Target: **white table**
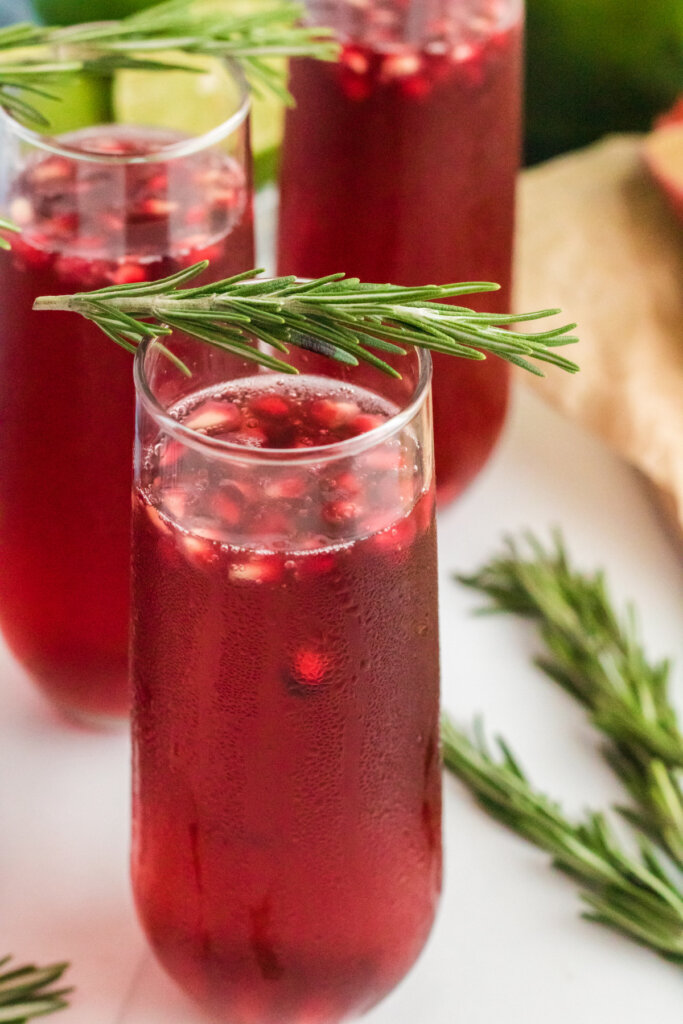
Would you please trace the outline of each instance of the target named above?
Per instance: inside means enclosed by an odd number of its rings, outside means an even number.
[[[519,387],[505,436],[495,458],[468,494],[440,519],[444,703],[462,721],[483,710],[488,723],[510,737],[531,773],[575,810],[619,796],[618,787],[595,753],[596,741],[578,709],[528,665],[533,635],[515,620],[469,618],[475,598],[450,582],[451,571],[473,569],[498,548],[502,533],[532,526],[541,532],[558,523],[578,564],[607,567],[617,600],[637,596],[649,649],[655,655],[676,654],[681,632],[681,579],[677,555],[632,472],[596,442]],[[134,917],[127,881],[129,750],[126,735],[100,735],[69,728],[55,718],[3,648],[0,665],[0,946],[22,958],[46,962],[67,956],[73,964],[68,977],[77,987],[70,1009],[61,1015],[64,1024],[202,1024],[202,1018],[152,961]],[[565,1024],[643,1023],[680,1024],[683,1006],[680,972],[649,953],[578,919],[574,886],[549,870],[545,858],[486,818],[456,782],[447,777],[445,807],[446,885],[440,916],[427,950],[405,983],[367,1019],[368,1024]]]
[[[601,445],[518,386],[503,441],[490,465],[463,499],[443,515],[440,522],[442,645],[445,706],[461,721],[483,712],[490,727],[505,732],[533,776],[575,812],[619,798],[621,791],[596,753],[597,741],[578,708],[529,666],[534,634],[517,621],[500,618],[471,619],[468,613],[477,598],[451,582],[451,572],[473,570],[499,548],[502,534],[532,527],[543,535],[553,523],[561,526],[577,565],[606,567],[618,602],[636,597],[650,653],[679,657],[678,694],[683,707],[680,640],[683,603],[679,556],[633,473]],[[70,728],[54,718],[5,649],[0,649],[0,951],[43,963],[70,958],[69,980],[77,987],[70,1008],[57,1019],[67,1024],[204,1024],[201,1014],[180,994],[152,960],[134,916],[127,880],[129,747],[126,735],[98,735]],[[683,1013],[681,973],[655,956],[579,918],[575,886],[547,868],[547,859],[488,819],[450,776],[445,781],[446,886],[439,919],[426,951],[409,977],[367,1020],[369,1024],[603,1024],[680,1024]]]

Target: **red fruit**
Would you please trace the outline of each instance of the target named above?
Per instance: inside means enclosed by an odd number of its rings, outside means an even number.
[[[322,516],[325,521],[331,525],[340,526],[351,522],[357,518],[359,511],[358,507],[354,502],[345,500],[336,500],[327,503],[322,510]]]
[[[232,582],[251,583],[276,583],[281,580],[284,572],[284,567],[281,557],[265,555],[263,556],[255,556],[247,561],[231,564],[229,571],[229,577]]]
[[[676,216],[683,222],[683,120],[677,115],[672,117],[648,135],[643,145],[644,160],[652,176],[666,198]]]
[[[147,280],[146,270],[140,264],[132,263],[125,263],[116,268],[111,275],[111,279],[114,284],[121,284],[140,283]]]
[[[312,403],[309,412],[310,418],[317,424],[328,429],[335,429],[350,422],[359,412],[359,407],[355,402],[329,399],[319,399]]]
[[[386,416],[378,414],[361,413],[353,419],[349,425],[352,430],[357,434],[364,433],[380,426],[386,422]]]
[[[289,415],[290,411],[290,404],[282,397],[275,395],[263,395],[254,399],[251,403],[251,409],[257,415],[276,419],[283,418]]]
[[[671,109],[668,110],[655,119],[654,124],[655,129],[671,124],[683,123],[683,95],[681,95]]]
[[[241,524],[244,505],[244,498],[240,491],[236,488],[229,485],[217,492],[212,503],[213,512],[225,525],[233,528]]]
[[[292,665],[292,673],[296,682],[309,686],[316,686],[324,682],[330,666],[330,659],[328,655],[312,648],[301,648],[294,657]]]
[[[211,431],[232,432],[240,426],[242,421],[242,415],[238,407],[231,403],[225,402],[209,401],[200,406],[198,410],[184,421],[184,425],[191,429],[202,432]]]
[[[264,492],[267,497],[277,499],[295,499],[303,496],[307,488],[306,476],[302,475],[284,476],[279,476],[272,479],[267,482],[264,487]]]

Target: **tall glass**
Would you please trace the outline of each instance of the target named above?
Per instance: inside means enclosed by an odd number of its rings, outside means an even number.
[[[431,928],[440,889],[441,864],[436,553],[428,355],[403,359],[404,380],[396,382],[375,372],[373,388],[309,373],[295,379],[266,372],[238,380],[219,354],[197,346],[188,382],[151,343],[135,357],[138,406],[133,541],[133,880],[139,916],[160,962],[183,988],[229,1024],[329,1024],[363,1013],[395,986],[418,956]]]
[[[183,111],[165,103],[158,123],[118,123],[90,124],[74,107],[73,129],[55,137],[36,134],[0,111],[0,205],[21,227],[21,235],[11,237],[12,251],[0,254],[0,566],[0,623],[11,649],[51,700],[71,716],[99,720],[126,715],[129,704],[128,659],[130,524],[134,398],[130,355],[106,340],[94,326],[63,313],[41,316],[30,311],[35,297],[158,278],[206,257],[211,259],[207,280],[239,272],[253,266],[252,198],[248,128],[249,101],[240,71],[221,67],[220,89],[212,95],[217,122],[207,133],[195,136],[176,127]],[[150,72],[139,81],[139,89],[190,88],[198,82],[195,72]],[[72,109],[67,106],[59,112],[62,124]]]
[[[282,160],[278,271],[316,277],[341,270],[367,281],[419,284],[466,280],[499,282],[502,290],[465,299],[477,309],[509,312],[515,180],[520,158],[523,0],[306,0],[310,21],[334,27],[343,47],[339,65],[300,59],[292,61],[290,87],[297,105],[288,111]],[[435,356],[434,423],[439,501],[454,499],[485,464],[503,425],[509,391],[509,365],[496,357],[475,363]]]

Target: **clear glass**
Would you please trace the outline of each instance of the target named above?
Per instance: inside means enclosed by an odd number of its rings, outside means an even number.
[[[503,312],[510,311],[515,180],[520,160],[523,2],[516,0],[306,0],[311,22],[334,27],[343,46],[341,63],[332,64],[300,59],[292,62],[290,87],[297,104],[287,115],[281,171],[278,272],[314,276],[343,271],[369,281],[415,284],[490,280],[501,284],[501,291],[462,299],[474,308]],[[497,358],[476,363],[435,356],[434,419],[439,502],[453,500],[484,465],[502,428],[508,399],[509,365]]]
[[[404,379],[396,382],[374,370],[328,378],[321,369],[292,378],[266,372],[237,379],[221,354],[200,346],[182,348],[193,372],[189,381],[151,343],[136,356],[138,423],[133,529],[133,881],[138,913],[159,961],[184,989],[227,1024],[329,1024],[361,1014],[393,988],[415,961],[430,931],[441,886],[441,833],[437,592],[429,356],[403,358]]]
[[[72,315],[31,313],[34,297],[162,277],[207,256],[211,261],[207,281],[253,267],[252,192],[248,126],[249,98],[239,69],[218,64],[204,74],[150,71],[136,80],[142,95],[174,95],[181,88],[189,95],[208,78],[214,101],[202,135],[193,135],[183,123],[183,109],[162,102],[155,122],[149,102],[140,110],[144,123],[114,122],[115,104],[104,83],[79,83],[93,103],[67,103],[57,112],[63,132],[43,137],[0,112],[0,206],[22,229],[11,237],[12,251],[0,253],[0,509],[0,624],[10,648],[50,699],[68,715],[101,722],[127,715],[130,699],[128,664],[130,509],[134,407],[131,356],[107,340],[95,327]]]

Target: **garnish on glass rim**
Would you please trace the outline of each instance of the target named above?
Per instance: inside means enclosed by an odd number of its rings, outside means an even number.
[[[30,102],[31,94],[57,99],[52,89],[61,76],[79,73],[106,75],[123,68],[170,71],[175,68],[197,72],[197,67],[187,67],[181,63],[182,53],[231,58],[239,62],[253,87],[264,87],[273,91],[285,102],[291,101],[280,71],[265,63],[264,59],[281,56],[309,56],[321,59],[335,59],[338,48],[325,30],[309,28],[296,24],[304,11],[301,5],[284,0],[275,0],[273,7],[245,14],[207,9],[201,0],[168,0],[119,20],[54,28],[20,24],[0,29],[0,104],[19,121],[33,128],[48,128],[48,121]],[[178,52],[178,65],[153,58],[161,50]],[[12,63],[12,50],[20,49],[22,54]],[[26,49],[36,49],[33,58]]]
[[[162,338],[176,329],[214,346],[280,372],[298,373],[292,365],[258,348],[259,340],[286,354],[290,344],[353,366],[363,360],[396,377],[401,374],[369,349],[403,355],[402,343],[479,361],[492,353],[539,376],[543,373],[528,360],[535,359],[575,373],[579,367],[554,350],[578,340],[569,334],[574,324],[535,333],[508,332],[503,325],[540,319],[560,312],[554,309],[515,315],[487,314],[433,300],[470,293],[496,290],[498,285],[484,282],[411,287],[362,283],[341,273],[303,282],[291,276],[269,279],[259,278],[260,270],[253,270],[197,288],[179,288],[206,269],[208,262],[204,261],[156,282],[110,286],[94,291],[36,298],[33,309],[72,311],[95,323],[113,341],[132,352],[144,338]]]
[[[593,725],[605,736],[604,755],[635,802],[635,807],[618,808],[623,816],[663,848],[683,870],[683,736],[669,692],[670,661],[649,663],[638,634],[636,615],[631,605],[621,619],[613,610],[603,572],[586,575],[571,568],[561,536],[556,532],[553,546],[548,550],[530,533],[525,535],[526,549],[508,537],[504,553],[490,561],[475,574],[457,577],[462,583],[490,597],[491,605],[482,612],[509,612],[533,619],[537,623],[547,652],[535,659],[537,665],[587,709]]]
[[[54,984],[58,982],[69,965],[65,963],[59,963],[42,968],[30,965],[7,969],[11,959],[10,955],[0,959],[0,1021],[9,1024],[23,1024],[32,1018],[42,1016],[69,1007],[65,997],[73,990],[70,988],[53,988]]]

